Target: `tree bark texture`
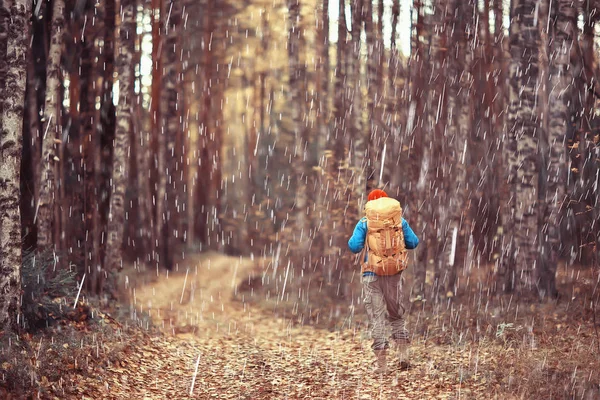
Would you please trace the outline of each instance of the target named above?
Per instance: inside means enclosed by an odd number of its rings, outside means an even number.
[[[348,112],[350,132],[350,138],[352,145],[352,151],[351,164],[353,168],[353,187],[358,209],[362,209],[366,196],[366,181],[365,177],[367,164],[365,156],[366,155],[368,135],[363,131],[363,120],[362,116],[363,110],[361,76],[361,36],[363,21],[363,0],[351,0],[351,13],[352,17],[351,32],[351,58],[348,63],[347,85],[349,92],[348,96],[350,100],[350,104]]]
[[[507,233],[513,236],[514,242],[509,251],[513,252],[514,260],[514,279],[515,289],[525,292],[532,292],[535,283],[538,266],[539,242],[538,227],[539,151],[538,147],[540,132],[536,103],[536,86],[539,76],[539,56],[540,34],[535,22],[536,16],[536,2],[532,0],[515,0],[512,6],[513,23],[511,24],[510,43],[511,58],[510,77],[511,86],[509,112],[508,116],[510,133],[508,139],[507,154],[509,165],[509,182],[512,198],[510,217],[513,221],[507,225]]]
[[[338,36],[336,48],[336,56],[334,102],[334,116],[333,137],[328,148],[333,152],[334,159],[331,166],[332,170],[336,169],[338,165],[342,165],[344,160],[346,144],[346,135],[347,127],[346,122],[347,104],[345,90],[346,73],[347,43],[347,29],[345,11],[346,0],[339,0],[339,5],[338,10],[339,14],[338,27]]]
[[[301,251],[308,249],[307,198],[307,189],[305,181],[306,177],[305,167],[307,160],[308,131],[303,120],[306,108],[301,91],[305,87],[306,69],[302,55],[303,49],[301,45],[302,26],[300,10],[301,5],[299,0],[287,0],[289,16],[288,37],[289,87],[290,93],[291,115],[293,127],[295,145],[293,167],[296,184],[295,206],[296,210],[296,230]]]
[[[135,34],[136,26],[134,16],[135,0],[121,0],[121,20],[116,39],[116,64],[119,86],[119,95],[116,112],[117,123],[112,164],[112,172],[110,202],[107,229],[107,241],[104,268],[108,273],[114,272],[123,266],[122,244],[125,221],[125,195],[128,182],[128,174],[130,147],[129,141],[132,125],[132,109],[134,94],[133,86],[134,74],[133,54],[135,50]]]
[[[157,212],[158,226],[157,234],[160,252],[159,257],[161,265],[169,269],[173,269],[173,251],[176,244],[175,240],[179,235],[177,228],[178,215],[177,211],[178,195],[178,189],[182,182],[177,174],[176,139],[181,128],[180,123],[181,112],[179,103],[178,80],[178,69],[177,65],[182,55],[178,36],[180,32],[182,5],[182,1],[168,2],[164,1],[163,6],[162,17],[165,22],[165,40],[162,47],[162,57],[163,63],[161,100],[160,109],[161,131],[159,136],[158,165],[159,194],[157,198],[158,204],[162,203],[161,212]]]
[[[542,225],[541,235],[545,245],[542,252],[542,257],[540,283],[540,291],[550,296],[556,296],[555,276],[559,258],[564,249],[560,233],[566,202],[567,168],[567,151],[566,144],[567,132],[570,128],[571,116],[569,110],[569,104],[571,97],[571,86],[572,78],[570,64],[570,57],[576,23],[576,13],[575,4],[568,0],[550,0],[551,16],[549,23],[551,30],[550,53],[549,57],[550,69],[550,84],[548,100],[549,122],[547,129],[549,152],[547,159],[547,180],[544,219]]]
[[[56,177],[59,158],[58,147],[61,135],[61,131],[59,115],[59,109],[61,102],[59,98],[60,72],[60,62],[63,45],[64,12],[65,6],[64,0],[53,0],[53,11],[50,48],[48,57],[46,74],[46,93],[44,106],[43,129],[41,168],[41,178],[37,211],[37,242],[38,250],[52,248],[58,239],[53,237],[53,229],[55,224],[54,211],[57,193]]]
[[[27,71],[27,61],[30,31],[29,25],[30,3],[24,0],[13,0],[10,5],[5,0],[2,5],[3,11],[0,15],[0,22],[7,27],[6,56],[6,70],[0,91],[2,106],[0,110],[0,184],[0,328],[6,330],[13,330],[18,327],[17,322],[20,311],[20,270],[22,262],[21,246],[20,191],[20,170],[22,146],[22,137]],[[2,21],[8,16],[8,21]],[[0,47],[5,44],[0,42]]]
[[[426,215],[432,215],[433,211],[430,206],[430,186],[429,177],[432,160],[431,148],[433,135],[429,130],[424,128],[424,121],[425,113],[424,106],[426,66],[426,57],[429,53],[423,46],[425,29],[424,12],[423,5],[420,0],[413,0],[413,11],[416,15],[416,22],[413,28],[412,44],[410,64],[411,79],[409,107],[406,129],[406,135],[415,151],[412,152],[412,159],[418,160],[410,165],[415,165],[416,170],[412,175],[417,177],[416,187],[415,208],[418,212],[417,217],[417,235],[422,240],[416,254],[417,260],[415,267],[415,278],[412,290],[414,298],[425,296],[425,288],[426,272],[429,261],[428,234],[432,228],[431,221],[427,220]]]

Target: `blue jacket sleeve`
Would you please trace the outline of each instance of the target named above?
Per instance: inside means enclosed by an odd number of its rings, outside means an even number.
[[[363,219],[359,220],[350,239],[349,238],[348,245],[349,249],[354,253],[358,253],[362,251],[364,247],[366,238],[367,230],[366,218],[361,218]]]
[[[418,246],[419,242],[418,238],[406,220],[402,219],[402,225],[405,243],[405,245],[407,249],[414,249]]]

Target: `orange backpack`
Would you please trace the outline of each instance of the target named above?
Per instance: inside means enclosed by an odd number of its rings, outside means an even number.
[[[378,275],[394,275],[406,269],[408,265],[408,256],[405,245],[402,224],[402,209],[400,204],[397,200],[387,197],[377,199],[367,202],[365,208],[368,230],[366,240],[366,247],[368,247],[368,260],[363,265],[362,272],[373,272]]]

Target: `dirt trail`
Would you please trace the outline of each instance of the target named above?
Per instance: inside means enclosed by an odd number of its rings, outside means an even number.
[[[142,348],[134,347],[125,351],[119,362],[105,371],[97,388],[86,388],[83,398],[132,399],[185,399],[189,398],[212,399],[339,399],[468,398],[481,398],[486,386],[474,380],[470,385],[456,383],[455,377],[442,371],[427,354],[429,345],[414,345],[414,368],[407,372],[393,373],[382,379],[373,377],[369,372],[372,359],[369,343],[361,332],[352,331],[330,332],[306,326],[293,326],[285,320],[273,318],[231,298],[236,286],[257,268],[258,262],[215,254],[191,257],[179,273],[159,277],[156,281],[136,290],[134,300],[136,309],[149,312],[155,322],[163,327],[164,336],[150,339]],[[455,372],[471,363],[471,350],[466,348],[448,349],[448,369]]]
[[[154,283],[149,284],[135,291],[134,303],[149,313],[156,324],[162,325],[163,331],[172,333],[180,337],[201,336],[203,332],[209,333],[213,330],[223,329],[222,325],[228,321],[239,318],[244,309],[243,305],[232,300],[234,291],[239,283],[251,273],[257,270],[257,262],[247,259],[230,257],[215,253],[209,253],[198,256],[194,256],[185,262],[179,272],[169,274],[163,272]]]

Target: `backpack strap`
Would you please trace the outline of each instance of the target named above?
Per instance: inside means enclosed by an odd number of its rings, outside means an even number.
[[[358,259],[357,257],[357,262],[359,266],[363,266],[362,265],[365,261],[365,255],[367,251],[368,247],[368,243],[365,239],[365,243],[363,249],[359,254]]]

